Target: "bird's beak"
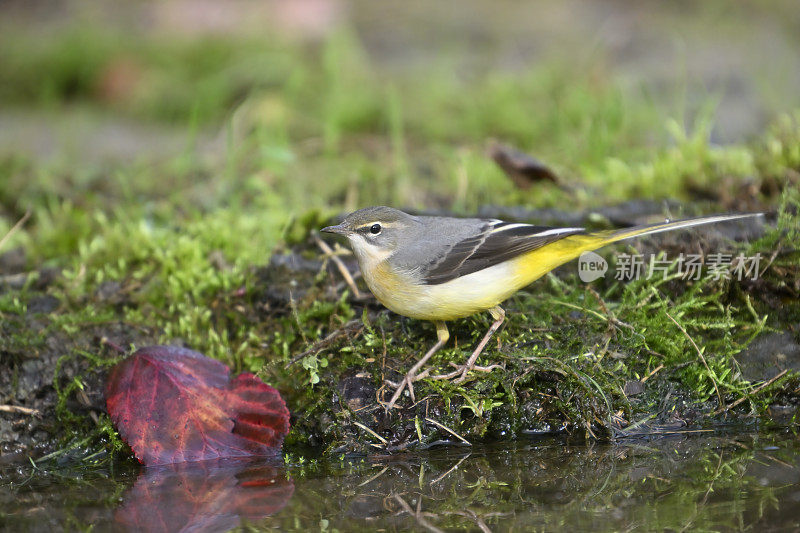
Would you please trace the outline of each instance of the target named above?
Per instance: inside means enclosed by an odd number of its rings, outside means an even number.
[[[341,225],[336,225],[334,226],[329,226],[321,229],[320,231],[328,233],[332,233],[336,234],[345,235],[349,232],[346,228]]]

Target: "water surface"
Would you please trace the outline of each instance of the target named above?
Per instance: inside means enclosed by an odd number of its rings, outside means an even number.
[[[289,458],[287,462],[233,462],[141,469],[127,462],[98,469],[72,464],[4,466],[0,470],[0,529],[46,531],[64,529],[181,531],[221,531],[248,524],[258,529],[342,531],[350,530],[507,531],[549,530],[594,531],[649,530],[727,530],[782,531],[800,529],[800,439],[789,430],[759,434],[730,431],[692,432],[603,444],[549,436],[498,445],[441,448],[404,454],[342,457],[314,460]]]

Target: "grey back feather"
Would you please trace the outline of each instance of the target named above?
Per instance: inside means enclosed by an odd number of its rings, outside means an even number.
[[[496,220],[478,219],[461,219],[445,217],[417,217],[420,223],[411,231],[404,232],[403,239],[391,259],[393,266],[408,271],[415,271],[425,284],[439,284],[498,264],[573,234],[585,232],[582,228],[558,228],[508,223]]]

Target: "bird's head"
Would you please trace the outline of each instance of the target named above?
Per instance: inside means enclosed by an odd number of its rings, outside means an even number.
[[[393,254],[403,243],[417,233],[420,223],[419,219],[394,208],[382,206],[375,206],[361,209],[350,214],[344,218],[340,224],[324,228],[320,231],[342,235],[348,238],[360,263],[373,263],[381,261]]]

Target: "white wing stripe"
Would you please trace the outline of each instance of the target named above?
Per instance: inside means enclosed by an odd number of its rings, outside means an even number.
[[[554,228],[541,232],[528,235],[528,237],[546,236],[562,234],[563,233],[572,233],[580,231],[584,231],[584,228]],[[502,227],[496,227],[489,232],[491,234],[522,228],[531,228],[536,227],[530,224],[520,223],[502,223],[501,221]]]
[[[500,232],[513,229],[525,227],[533,227],[529,224],[519,223],[515,223],[511,224],[508,224],[498,228],[494,228],[491,232],[492,233]]]
[[[557,228],[541,232],[531,236],[542,236],[557,235],[563,233],[572,233],[582,231],[584,231],[584,228]]]

